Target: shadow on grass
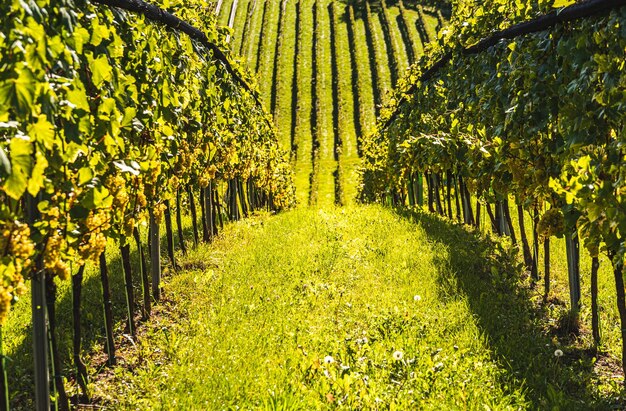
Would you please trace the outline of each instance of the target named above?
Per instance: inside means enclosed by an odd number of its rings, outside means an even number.
[[[396,214],[421,226],[430,240],[445,246],[450,252],[436,256],[434,261],[439,273],[438,284],[444,297],[452,299],[465,297],[480,329],[486,338],[495,358],[506,372],[501,385],[511,390],[523,388],[534,409],[624,409],[626,405],[622,400],[607,397],[596,389],[593,366],[593,354],[584,350],[566,350],[564,356],[557,358],[554,353],[557,348],[546,333],[544,325],[547,317],[539,305],[532,304],[531,290],[522,280],[521,265],[516,263],[515,258],[498,243],[468,230],[457,224],[426,213],[397,209]]]

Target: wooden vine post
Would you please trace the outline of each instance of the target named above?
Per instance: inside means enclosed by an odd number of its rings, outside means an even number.
[[[8,381],[6,369],[6,359],[4,354],[3,339],[3,327],[4,326],[0,325],[0,373],[0,409],[5,410],[9,410],[9,396]]]
[[[152,285],[152,296],[155,301],[159,301],[161,296],[160,287],[161,272],[160,259],[160,240],[159,225],[156,220],[153,211],[150,214],[150,257],[151,263]]]
[[[148,267],[143,247],[141,243],[141,239],[139,231],[136,226],[133,231],[133,236],[135,241],[139,256],[139,261],[142,283],[143,304],[142,311],[142,319],[146,320],[150,316],[151,310],[150,285],[149,281],[148,272]]]
[[[120,240],[121,245],[120,250],[124,274],[124,281],[127,310],[128,320],[128,331],[134,338],[136,335],[136,328],[134,318],[134,308],[135,304],[132,281],[132,269],[130,257],[130,245],[125,237]]]
[[[568,273],[571,309],[572,313],[577,314],[580,307],[580,270],[579,263],[580,257],[578,236],[576,231],[566,234],[566,249],[568,268]]]
[[[113,323],[112,298],[110,288],[109,275],[105,252],[103,251],[99,257],[103,303],[104,316],[105,322],[106,344],[106,349],[108,357],[107,364],[110,366],[116,365],[116,353],[113,332]]]
[[[173,230],[171,214],[171,208],[169,199],[164,201],[165,206],[164,215],[166,231],[167,254],[172,266],[172,269],[176,270],[177,266],[175,258],[174,245]]]
[[[591,298],[592,320],[592,333],[595,345],[599,345],[601,340],[598,310],[598,280],[599,260],[597,256],[592,258],[591,279]]]
[[[43,264],[42,257],[38,256],[35,261],[31,282],[33,349],[35,394],[35,406],[37,411],[48,411],[50,408],[50,379],[48,365],[48,350],[49,346],[47,324],[45,271],[43,269]],[[34,232],[34,224],[40,219],[40,215],[37,205],[37,199],[27,194],[26,198],[27,216],[29,225]]]
[[[182,189],[178,188],[176,194],[176,220],[179,246],[184,256],[187,254],[187,250],[184,238],[182,219],[181,200],[181,190]]]
[[[498,201],[497,204],[497,213],[496,213],[499,232],[502,234],[500,235],[506,235],[510,236],[510,231],[508,225],[506,221],[506,215],[504,207],[504,201]]]
[[[81,328],[81,317],[80,306],[82,290],[82,284],[85,266],[81,265],[77,273],[72,276],[72,298],[73,336],[73,358],[76,374],[76,378],[79,385],[84,396],[89,398],[89,394],[87,386],[88,382],[88,375],[86,367],[80,356],[82,335]]]
[[[190,211],[192,220],[193,234],[194,240],[194,244],[197,248],[199,241],[199,233],[197,223],[197,212],[195,202],[195,200],[191,186],[192,185],[187,185],[187,192],[189,200]]]
[[[550,238],[546,237],[544,240],[544,301],[548,301],[550,289],[550,269],[551,271],[550,262]]]

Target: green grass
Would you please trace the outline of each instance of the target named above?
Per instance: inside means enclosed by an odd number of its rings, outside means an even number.
[[[294,60],[296,36],[288,30],[282,30],[282,41],[276,65],[271,69],[276,70],[276,103],[275,118],[276,123],[282,125],[278,130],[279,140],[282,146],[288,151],[292,151],[291,139],[292,125],[292,96],[291,92],[294,79]],[[287,1],[283,18],[283,24],[285,28],[295,24],[296,13],[294,2]]]
[[[248,17],[248,6],[255,0],[249,1],[243,0],[239,0],[233,28],[233,32],[237,34],[231,37],[231,49],[236,55],[240,55],[239,50],[241,49],[243,37],[242,34],[245,29],[246,21]]]
[[[290,91],[295,94],[296,107],[289,107],[296,110],[296,119],[294,129],[294,149],[296,153],[295,170],[295,182],[297,189],[296,194],[299,204],[307,204],[309,192],[309,176],[312,171],[311,155],[312,147],[310,116],[312,108],[311,96],[312,90],[311,82],[304,80],[312,78],[311,56],[312,52],[311,45],[313,40],[311,8],[302,0],[298,7],[293,9],[293,24],[294,30],[298,19],[300,30],[291,34],[294,38],[294,54],[295,52],[295,43],[298,42],[299,53],[296,57],[296,62],[293,69],[296,77],[297,89]]]
[[[218,18],[218,23],[223,26],[227,26],[233,1],[234,0],[223,0],[219,11]]]
[[[416,58],[423,53],[424,45],[417,29],[414,23],[419,17],[416,11],[408,8],[402,2],[402,9],[399,8],[399,12],[405,13],[404,14],[406,21],[407,30],[411,41],[414,47],[414,50],[416,54]]]
[[[358,83],[359,93],[363,102],[364,124],[363,134],[366,135],[374,129],[376,117],[374,103],[374,95],[377,91],[373,89],[369,61],[369,53],[364,52],[356,54],[355,58],[357,62],[359,73],[361,73],[358,79]],[[355,11],[354,30],[355,41],[359,50],[364,50],[363,43],[366,36],[366,26],[363,19],[356,17],[362,15]]]
[[[129,359],[132,367],[116,369],[106,389],[113,408],[128,409],[395,409],[563,409],[606,408],[610,405],[596,386],[591,363],[577,360],[577,353],[567,351],[559,360],[553,354],[557,347],[543,332],[546,319],[529,298],[533,291],[523,282],[506,248],[437,218],[421,214],[401,214],[376,206],[321,210],[299,209],[273,217],[261,216],[229,226],[223,237],[211,245],[198,248],[184,261],[190,270],[168,278],[164,291],[169,300],[167,313],[148,325],[147,333]],[[402,359],[393,359],[396,352],[401,352]]]
[[[596,348],[591,333],[591,296],[590,287],[591,257],[581,242],[580,247],[581,307],[579,315],[580,333],[575,333],[573,328],[567,324],[566,320],[570,312],[569,283],[565,242],[564,238],[552,237],[550,255],[551,270],[550,275],[550,293],[547,303],[543,303],[544,283],[544,259],[543,244],[540,240],[538,270],[539,280],[535,286],[530,289],[528,297],[535,305],[540,306],[549,320],[544,327],[553,335],[553,341],[564,347],[564,349],[579,353],[588,360],[594,360],[601,355],[603,363],[610,364],[600,379],[604,389],[610,391],[619,391],[618,385],[622,382],[621,372],[617,368],[621,361],[621,333],[616,302],[615,285],[611,263],[606,255],[599,255],[600,267],[598,274],[598,296],[601,342]],[[511,197],[510,202],[510,212],[519,245],[518,260],[522,261],[521,243],[517,210]],[[524,212],[525,231],[532,251],[532,220],[529,212]],[[481,212],[481,231],[485,236],[492,231],[484,205]],[[476,212],[475,197],[472,202],[473,211]]]
[[[331,71],[331,54],[330,21],[328,11],[324,1],[318,1],[318,34],[317,38],[319,51],[317,58],[318,66],[316,83],[318,87],[318,97],[320,101],[320,115],[317,121],[319,131],[318,136],[320,147],[319,157],[320,159],[318,205],[332,205],[335,201],[335,194],[333,173],[336,168],[336,162],[334,158],[333,109],[332,103],[333,99]]]
[[[408,45],[406,44],[401,32],[399,20],[400,18],[400,11],[398,7],[389,7],[387,12],[390,18],[389,24],[392,28],[393,37],[397,44],[397,46],[400,51],[398,58],[400,63],[399,72],[400,79],[401,78],[405,77],[406,71],[410,64],[407,49]]]

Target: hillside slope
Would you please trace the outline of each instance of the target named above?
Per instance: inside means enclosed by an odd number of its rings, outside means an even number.
[[[356,169],[359,159],[359,136],[372,130],[379,108],[398,79],[423,51],[424,45],[435,38],[437,29],[445,22],[440,10],[408,1],[384,1],[350,2],[327,0],[221,0],[219,10],[220,23],[226,25],[232,21],[231,51],[236,56],[241,56],[250,69],[256,72],[265,106],[275,119],[282,146],[292,153],[300,204],[322,205],[350,203],[356,195]]]

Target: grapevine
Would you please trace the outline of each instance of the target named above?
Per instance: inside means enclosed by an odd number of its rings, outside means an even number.
[[[88,260],[103,265],[103,251],[112,240],[124,245],[153,216],[157,222],[168,218],[167,204],[176,198],[185,186],[218,188],[229,181],[246,181],[248,193],[266,199],[256,205],[279,210],[294,205],[292,174],[283,152],[279,148],[275,130],[261,104],[250,76],[227,57],[225,34],[216,27],[215,16],[199,3],[165,1],[168,11],[137,0],[70,1],[54,4],[46,0],[35,2],[3,1],[0,9],[5,17],[0,24],[0,155],[0,326],[6,322],[10,307],[26,289],[25,281],[43,271],[46,278],[70,279],[72,269],[83,266]]]
[[[486,203],[488,213],[492,215],[490,203],[496,203],[496,211],[511,198],[515,198],[521,218],[525,209],[533,214],[533,257],[524,240],[525,259],[535,279],[537,271],[537,237],[565,234],[573,248],[578,235],[593,257],[604,251],[613,261],[621,322],[626,323],[622,272],[626,240],[623,234],[626,228],[623,143],[625,135],[626,79],[623,55],[626,48],[626,10],[624,1],[591,0],[578,3],[571,2],[525,1],[512,8],[503,0],[484,5],[470,1],[458,3],[451,24],[439,33],[438,41],[418,63],[382,114],[377,131],[364,142],[361,194],[362,200],[404,203],[417,174],[434,175],[434,199],[440,199],[436,180],[445,174],[462,183],[456,193],[463,201],[463,215],[471,217],[470,193]],[[498,224],[494,215],[491,222],[498,232],[510,231],[512,224]],[[544,204],[550,205],[543,218],[537,214]]]

